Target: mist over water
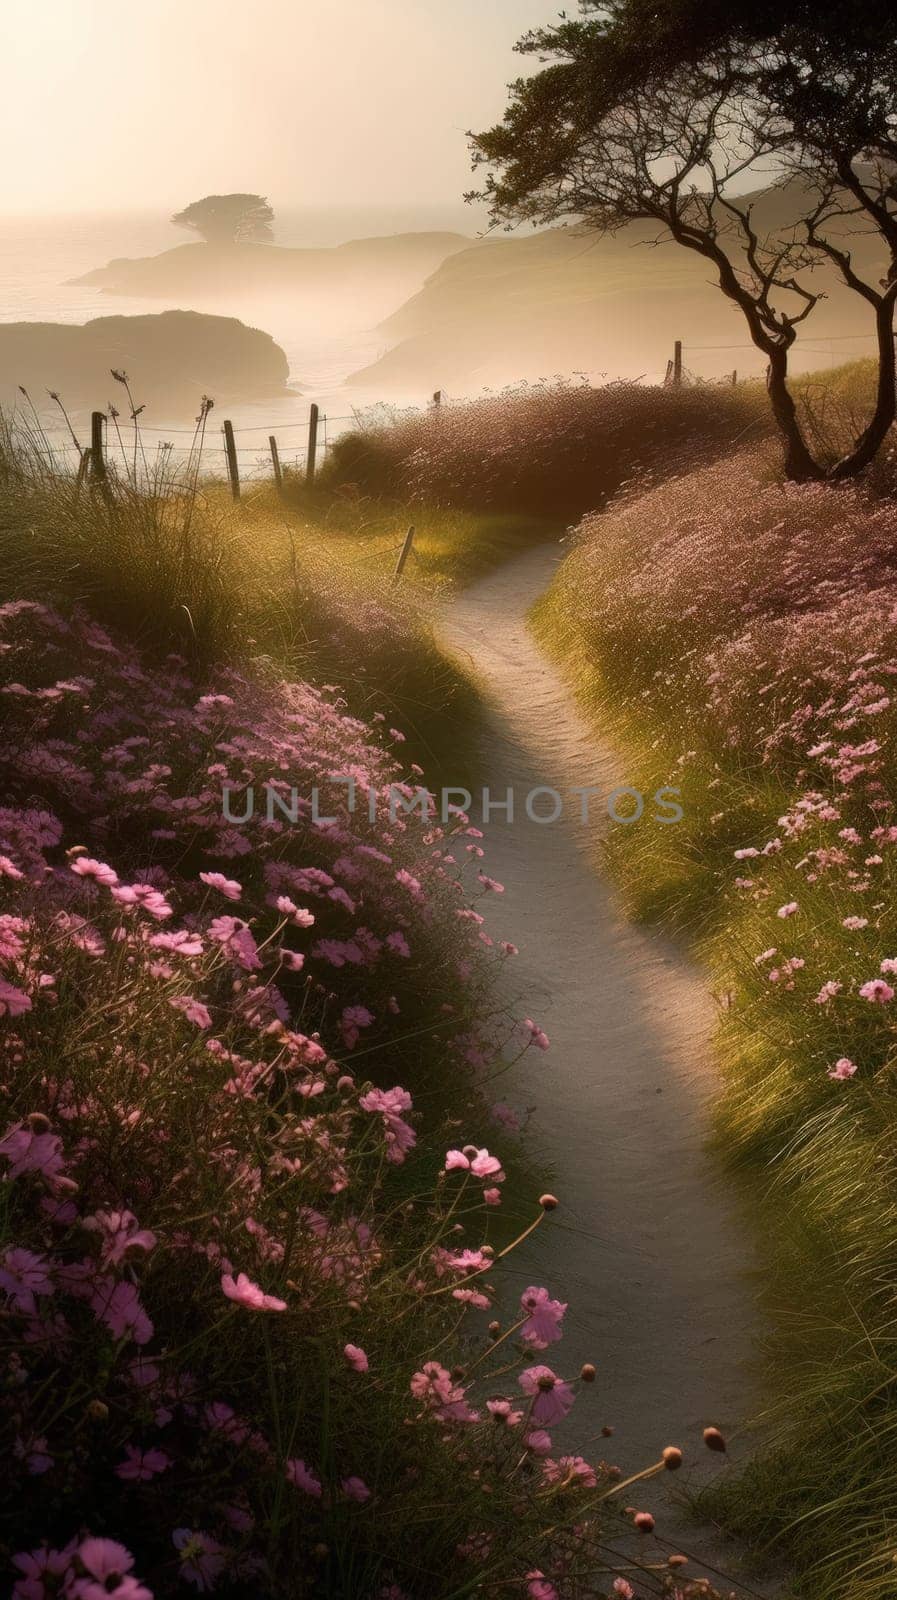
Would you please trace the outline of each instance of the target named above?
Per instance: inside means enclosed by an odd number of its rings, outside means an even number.
[[[304,419],[311,399],[327,412],[331,431],[356,408],[378,403],[380,394],[357,387],[345,391],[345,376],[382,356],[389,343],[376,326],[420,286],[397,277],[394,294],[380,286],[376,295],[347,305],[345,293],[329,302],[326,295],[289,294],[262,296],[257,293],[150,298],[108,293],[70,281],[115,259],[149,257],[196,241],[196,235],[172,226],[167,214],[137,211],[115,213],[6,216],[0,224],[0,321],[81,324],[102,316],[141,316],[172,309],[193,309],[237,318],[272,335],[289,360],[291,393],[283,396],[227,406],[236,426],[257,430],[246,445],[267,456],[267,425],[282,429],[281,452],[285,460],[304,442]],[[440,206],[341,206],[278,210],[274,227],[276,245],[325,250],[352,240],[415,232],[454,232],[474,238],[483,218],[462,203]],[[142,420],[151,438],[180,434],[185,419],[167,417],[150,408]],[[35,394],[36,409],[55,426],[60,418],[48,398]],[[411,389],[400,403],[424,404],[428,396]],[[219,417],[213,416],[208,439],[217,448]],[[97,397],[98,406],[118,398],[110,377],[110,395]],[[247,454],[243,467],[252,470],[252,456]],[[132,374],[139,392],[140,373]]]

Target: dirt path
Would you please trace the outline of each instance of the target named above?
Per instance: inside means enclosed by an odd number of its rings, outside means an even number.
[[[598,1366],[598,1382],[572,1410],[569,1436],[629,1470],[648,1464],[668,1442],[686,1450],[692,1486],[719,1466],[701,1444],[701,1429],[712,1423],[731,1435],[756,1406],[746,1366],[758,1320],[750,1278],[751,1252],[715,1164],[704,1150],[707,1104],[715,1084],[709,1039],[714,1007],[701,977],[664,939],[626,924],[594,865],[594,846],[605,807],[593,802],[595,821],[583,827],[576,796],[555,824],[496,818],[486,828],[484,869],[505,884],[505,894],[489,898],[489,929],[521,948],[510,968],[528,1010],[552,1038],[548,1055],[533,1050],[498,1094],[518,1107],[536,1103],[533,1148],[551,1165],[563,1207],[554,1226],[540,1229],[523,1259],[514,1258],[522,1283],[544,1283],[569,1305],[564,1342],[544,1356],[566,1375],[588,1359]],[[528,791],[545,784],[562,792],[593,783],[605,794],[628,779],[611,753],[597,746],[560,676],[525,629],[526,610],[549,583],[561,551],[540,546],[457,596],[442,622],[443,638],[475,666],[489,701],[482,771],[494,799],[513,787],[519,812]],[[594,1444],[595,1434],[606,1421],[616,1429],[613,1441]],[[655,1509],[662,1495],[650,1484],[638,1500]],[[720,1552],[704,1538],[697,1541],[707,1561]]]

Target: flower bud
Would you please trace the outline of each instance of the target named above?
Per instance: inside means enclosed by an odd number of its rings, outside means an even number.
[[[662,1452],[662,1459],[666,1469],[672,1471],[677,1470],[681,1467],[683,1459],[682,1451],[678,1447],[668,1446]]]
[[[584,1363],[581,1369],[580,1377],[583,1382],[587,1383],[591,1383],[595,1381],[597,1374],[596,1367],[591,1363]]]
[[[679,1554],[671,1554],[668,1558],[668,1566],[673,1569],[681,1568],[687,1565],[688,1559],[685,1555]]]
[[[35,1133],[44,1133],[49,1131],[51,1127],[51,1123],[48,1117],[44,1113],[38,1112],[31,1112],[26,1118],[27,1126]]]
[[[109,1410],[107,1405],[98,1398],[94,1398],[88,1404],[86,1410],[86,1414],[89,1419],[93,1421],[100,1422],[107,1420],[109,1415]]]
[[[645,1533],[649,1533],[653,1531],[655,1526],[655,1520],[653,1516],[650,1512],[641,1511],[635,1513],[633,1520],[635,1526],[639,1532]]]
[[[608,1438],[613,1436],[614,1430],[613,1426],[609,1425],[603,1425],[601,1431],[602,1436]]]
[[[558,1207],[559,1203],[558,1199],[551,1193],[545,1193],[539,1197],[539,1204],[543,1210],[548,1211],[554,1210]]]
[[[724,1453],[726,1450],[726,1442],[720,1431],[714,1427],[706,1427],[703,1432],[703,1440],[707,1448],[712,1451]]]

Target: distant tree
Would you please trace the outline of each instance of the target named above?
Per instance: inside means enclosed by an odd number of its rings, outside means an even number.
[[[194,202],[172,217],[173,224],[199,233],[207,243],[216,245],[249,242],[269,242],[273,237],[274,212],[266,199],[260,195],[244,193],[232,193],[224,195],[210,195]]]
[[[875,0],[860,8],[841,0],[581,0],[579,17],[529,33],[516,48],[541,59],[544,69],[514,83],[503,122],[473,139],[474,162],[490,168],[484,192],[496,221],[580,219],[602,233],[645,219],[658,223],[658,238],[668,237],[710,262],[721,290],[742,311],[752,343],[766,356],[771,406],[784,441],[786,474],[799,480],[853,477],[872,461],[895,419],[894,309],[897,296],[897,26],[893,8]],[[870,306],[878,349],[878,385],[873,415],[845,454],[834,463],[819,462],[807,443],[788,383],[789,350],[822,294],[811,274],[824,261]],[[877,234],[885,273],[871,281],[857,270],[850,246],[858,231]],[[770,184],[787,185],[793,214],[769,229],[769,208],[745,195]]]

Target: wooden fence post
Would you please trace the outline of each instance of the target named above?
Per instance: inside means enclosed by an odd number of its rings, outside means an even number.
[[[80,450],[80,457],[75,482],[74,500],[77,505],[79,499],[84,481],[90,464],[91,454],[90,448],[87,447]]]
[[[681,340],[676,340],[674,344],[674,349],[672,382],[673,386],[677,388],[682,386],[682,344]]]
[[[278,494],[282,494],[283,488],[283,479],[276,437],[272,434],[269,438],[269,444],[272,458],[273,472],[276,487]]]
[[[439,409],[442,402],[442,393],[441,389],[434,392],[432,398],[432,404],[435,409]]]
[[[89,455],[91,478],[101,486],[105,486],[107,479],[107,466],[105,456],[105,438],[104,434],[105,414],[99,411],[94,411],[91,415],[91,443]]]
[[[240,498],[240,491],[239,468],[233,426],[231,420],[224,420],[223,427],[227,465],[233,500],[237,502]]]
[[[317,441],[319,412],[318,404],[312,403],[310,407],[309,416],[306,473],[306,482],[309,487],[314,486],[316,467]]]
[[[400,580],[409,555],[411,551],[415,534],[415,528],[413,524],[407,531],[394,571],[392,583],[395,587]]]
[[[733,371],[731,377],[731,383],[733,387],[737,386],[737,369]]]

